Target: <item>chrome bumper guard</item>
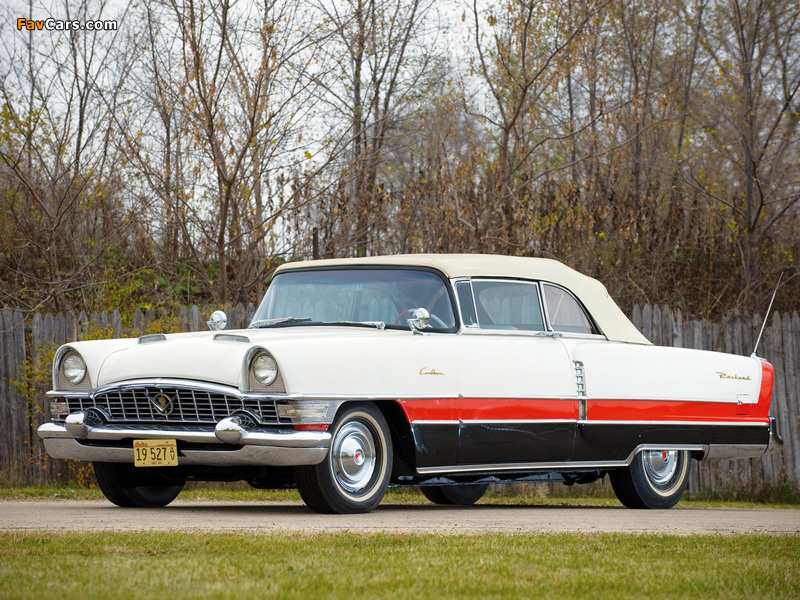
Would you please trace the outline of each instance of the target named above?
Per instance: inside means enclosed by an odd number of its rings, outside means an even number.
[[[84,442],[110,442],[126,439],[173,439],[189,443],[219,445],[219,448],[201,449],[179,448],[179,465],[230,466],[254,465],[277,466],[313,465],[323,461],[330,447],[331,435],[326,431],[298,431],[291,429],[265,430],[251,430],[243,427],[241,417],[233,416],[220,420],[212,431],[186,427],[171,428],[167,427],[150,428],[91,423],[85,411],[68,415],[64,424],[46,423],[38,428],[38,435],[44,441],[45,449],[51,457],[88,461],[117,462],[134,462],[134,452],[132,447],[108,445],[92,445]]]
[[[777,421],[775,417],[770,417],[769,432],[770,437],[768,446],[765,454],[767,455],[776,453],[782,450],[784,442],[777,429]]]

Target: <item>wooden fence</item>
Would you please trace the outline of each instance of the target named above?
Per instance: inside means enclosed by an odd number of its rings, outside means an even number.
[[[0,315],[0,479],[28,483],[70,479],[75,477],[74,462],[48,459],[36,434],[36,428],[47,420],[48,404],[44,394],[50,387],[49,363],[54,349],[61,344],[91,335],[113,337],[151,333],[153,327],[163,327],[166,322],[157,320],[155,314],[138,311],[133,320],[133,327],[124,329],[119,312],[87,315],[66,313],[27,316],[6,306]],[[695,464],[690,482],[690,492],[695,493],[702,490],[721,491],[758,488],[763,485],[800,487],[800,317],[796,312],[790,315],[774,313],[770,318],[757,353],[774,364],[775,376],[771,415],[776,417],[786,446],[780,453],[755,459],[731,461],[706,461]],[[680,311],[673,313],[668,307],[634,306],[632,321],[654,344],[721,351],[743,355],[751,354],[761,325],[761,317],[734,316],[721,323],[683,319]],[[192,307],[181,310],[177,318],[169,320],[168,325],[176,330],[193,331],[206,329],[205,321],[210,311]],[[228,308],[229,329],[246,326],[255,310],[252,305]]]
[[[49,401],[44,394],[52,387],[50,366],[54,350],[62,344],[80,339],[107,337],[137,336],[158,330],[193,331],[207,329],[206,319],[214,309],[182,308],[176,318],[158,318],[154,311],[135,311],[132,327],[124,327],[119,311],[76,315],[69,313],[24,315],[22,311],[5,306],[0,314],[0,482],[39,483],[51,481],[67,482],[82,479],[87,473],[78,462],[49,459],[36,432],[37,428],[49,419]],[[252,303],[245,306],[225,307],[228,318],[228,329],[246,327],[256,309]]]

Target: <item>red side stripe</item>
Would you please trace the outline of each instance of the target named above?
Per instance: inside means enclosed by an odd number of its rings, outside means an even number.
[[[405,413],[408,423],[419,420],[448,421],[458,420],[458,404],[459,400],[457,398],[449,399],[444,398],[442,399],[426,399],[398,400]]]
[[[404,399],[399,401],[408,421],[480,421],[503,420],[513,421],[578,419],[578,401],[574,399],[560,399],[440,398],[436,399]],[[768,396],[771,392],[771,365],[768,378],[766,369],[762,382],[762,389],[758,404],[753,406],[752,414],[745,416],[739,415],[737,405],[731,402],[718,402],[611,399],[587,400],[587,412],[589,421],[701,421],[738,422],[767,422]]]
[[[587,408],[588,421],[719,421],[723,422],[766,421],[754,413],[745,417],[738,415],[737,404],[730,402],[723,403],[707,402],[679,401],[610,400],[589,400]]]
[[[460,404],[460,414],[462,420],[551,420],[578,419],[578,401],[574,399],[502,399],[462,398]]]

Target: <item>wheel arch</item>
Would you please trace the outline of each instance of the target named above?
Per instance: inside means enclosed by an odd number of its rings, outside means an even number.
[[[338,409],[337,414],[353,404],[361,404],[365,403],[373,405],[381,412],[387,423],[391,434],[394,456],[391,478],[395,479],[402,476],[413,476],[416,468],[416,459],[414,442],[410,424],[402,407],[397,401],[390,400],[372,401],[367,402],[354,400],[343,403]]]

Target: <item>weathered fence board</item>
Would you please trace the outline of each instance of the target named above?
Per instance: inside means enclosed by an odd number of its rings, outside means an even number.
[[[795,396],[792,402],[792,392],[800,388],[800,380],[798,376],[798,369],[800,365],[797,354],[800,349],[800,331],[792,327],[792,318],[788,315],[784,315],[782,322],[782,330],[784,338],[784,380],[783,385],[786,392],[786,407],[787,411],[786,418],[787,423],[784,427],[786,431],[797,431],[800,427],[800,407]],[[784,456],[794,481],[800,481],[800,442],[796,437],[784,450]]]
[[[30,434],[29,405],[18,389],[24,374],[22,367],[25,363],[26,354],[25,332],[23,315],[19,309],[13,310],[7,306],[3,309],[0,321],[0,332],[4,339],[2,344],[3,354],[0,358],[3,374],[3,382],[0,390],[4,396],[0,400],[5,400],[2,412],[2,460],[0,467],[11,479],[27,479],[30,462]]]
[[[9,392],[9,384],[14,372],[14,365],[9,365],[11,353],[6,351],[6,346],[9,335],[5,328],[4,314],[8,307],[6,306],[0,314],[0,424],[10,423],[10,413],[12,402]],[[0,472],[9,472],[12,466],[11,453],[13,445],[16,441],[11,439],[11,434],[3,427],[0,431]]]
[[[131,328],[125,329],[119,311],[77,315],[70,313],[23,315],[22,311],[6,306],[0,312],[0,438],[0,477],[29,481],[45,481],[57,478],[60,461],[47,460],[34,429],[47,418],[48,402],[44,395],[49,386],[50,352],[62,344],[98,332],[115,337],[145,333],[151,327],[157,327],[155,310],[137,310],[133,317]],[[795,312],[790,315],[774,313],[767,324],[758,354],[774,364],[775,374],[771,415],[776,417],[786,445],[780,454],[747,460],[696,463],[690,481],[690,491],[715,490],[787,483],[800,488],[800,316]],[[632,321],[650,340],[659,345],[716,350],[743,355],[751,354],[761,324],[761,316],[734,315],[720,323],[685,319],[680,311],[672,312],[667,306],[633,306]],[[181,331],[205,330],[207,318],[214,308],[182,307],[174,321]],[[225,306],[229,318],[228,329],[245,327],[255,311],[255,305]],[[32,395],[20,394],[17,384],[23,376],[27,358],[34,373],[40,373]]]

